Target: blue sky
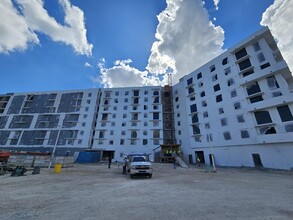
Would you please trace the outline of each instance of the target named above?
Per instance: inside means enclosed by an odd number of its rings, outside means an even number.
[[[280,25],[284,25],[292,5],[291,1],[275,0],[265,0],[261,1],[247,0],[206,0],[204,4],[199,0],[90,0],[1,0],[0,7],[0,93],[64,90],[106,87],[114,87],[152,85],[164,84],[166,73],[173,73],[175,82],[181,77],[190,72],[261,28],[261,22],[274,30],[280,41],[284,41],[285,54],[291,54],[285,48],[291,47],[292,37],[288,38],[280,29]],[[277,21],[273,19],[276,15],[280,17]]]

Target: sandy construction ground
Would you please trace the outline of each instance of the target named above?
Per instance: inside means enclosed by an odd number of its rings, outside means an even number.
[[[293,220],[293,171],[285,171],[258,170],[242,168],[217,168],[218,173],[206,172],[202,169],[194,166],[188,169],[178,168],[174,170],[171,164],[154,164],[154,171],[153,178],[148,178],[141,177],[130,179],[128,175],[122,175],[122,168],[113,163],[109,170],[107,164],[75,165],[74,167],[62,169],[61,173],[57,174],[48,171],[48,169],[42,168],[40,175],[32,175],[31,171],[20,177],[12,177],[8,174],[0,177],[0,220],[13,219],[73,219],[123,219],[127,220],[136,219],[202,219],[206,220],[211,219],[221,220],[226,219],[257,219],[261,220],[268,219],[284,219]]]

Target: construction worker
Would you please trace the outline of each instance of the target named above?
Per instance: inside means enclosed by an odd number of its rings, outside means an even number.
[[[109,159],[108,168],[111,168],[112,156],[113,155],[109,154],[109,158],[107,159]]]
[[[200,162],[201,162],[199,157],[197,155],[197,161],[199,168],[200,166]]]
[[[128,162],[128,158],[126,157],[124,157],[123,166],[123,172],[121,173],[126,174],[126,171]]]
[[[173,168],[174,169],[176,169],[177,165],[177,163],[176,159],[174,159]]]

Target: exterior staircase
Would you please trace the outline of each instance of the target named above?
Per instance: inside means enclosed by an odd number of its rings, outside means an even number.
[[[189,167],[186,161],[185,160],[183,155],[181,154],[177,154],[173,153],[172,155],[178,163],[182,168],[189,168]]]

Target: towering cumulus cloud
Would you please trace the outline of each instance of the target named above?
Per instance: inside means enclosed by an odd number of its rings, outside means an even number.
[[[59,24],[53,17],[50,17],[44,6],[43,0],[15,0],[15,1],[21,14],[16,10],[10,0],[1,0],[0,5],[1,12],[0,19],[1,17],[0,30],[1,35],[0,46],[0,52],[7,52],[19,49],[26,49],[29,42],[30,43],[39,43],[39,41],[36,32],[44,33],[50,37],[54,41],[64,43],[73,47],[73,48],[76,53],[89,56],[92,52],[92,45],[87,42],[85,25],[83,12],[78,7],[74,6],[67,0],[59,0],[59,4],[61,5],[65,15],[64,20],[64,25]],[[4,32],[5,38],[2,38],[3,34]]]
[[[222,28],[214,25],[209,19],[208,13],[201,0],[167,0],[167,8],[158,15],[158,19],[159,23],[157,27],[155,36],[157,40],[153,43],[147,67],[148,73],[144,71],[135,70],[129,66],[129,63],[124,65],[116,65],[108,69],[103,66],[102,71],[102,82],[111,82],[111,85],[105,85],[118,87],[126,84],[125,79],[135,82],[139,82],[139,85],[156,85],[166,83],[168,73],[173,73],[173,82],[178,81],[182,77],[221,53],[224,37],[224,32]]]
[[[9,0],[1,0],[0,3],[0,53],[7,53],[11,51],[18,50],[25,50],[28,46],[29,43],[39,43],[39,40],[36,34],[31,31],[23,17],[21,16],[13,6],[12,2]]]
[[[167,8],[158,16],[159,24],[157,28],[156,37],[158,40],[153,44],[147,69],[152,73],[157,74],[164,74],[171,70],[174,74],[174,79],[177,80],[183,75],[188,74],[196,68],[202,65],[222,52],[221,46],[222,48],[224,37],[224,31],[220,26],[216,27],[209,19],[208,13],[204,7],[202,1],[198,0],[167,0]]]
[[[278,42],[278,46],[282,53],[284,58],[287,62],[292,72],[293,70],[293,36],[292,32],[293,28],[293,0],[275,0],[275,2],[263,13],[262,18],[261,25],[268,26],[273,34],[276,38]]]

